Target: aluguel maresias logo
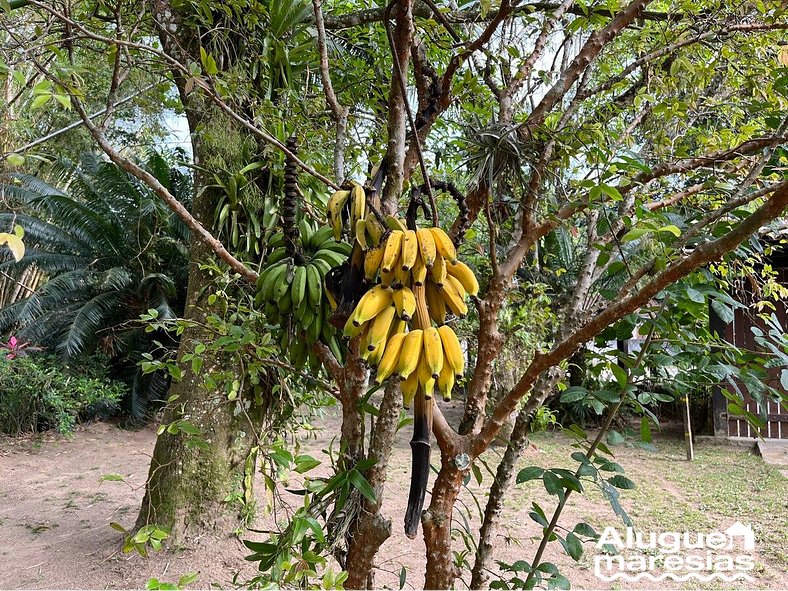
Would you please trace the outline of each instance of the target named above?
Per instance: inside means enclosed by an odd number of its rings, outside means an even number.
[[[608,582],[617,580],[636,581],[645,578],[656,582],[668,579],[683,581],[694,579],[701,581],[710,581],[717,579],[729,582],[742,579],[752,581],[750,574],[756,564],[753,554],[755,547],[755,537],[751,526],[736,522],[723,531],[699,532],[674,532],[648,533],[636,531],[631,527],[621,530],[609,526],[602,532],[596,546],[595,573],[598,578]]]

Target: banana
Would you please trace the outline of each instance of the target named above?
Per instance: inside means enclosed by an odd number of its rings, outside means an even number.
[[[325,260],[330,266],[332,268],[340,266],[347,258],[346,256],[335,251],[326,249],[324,249],[317,252],[314,258],[319,259]]]
[[[350,198],[351,192],[347,190],[340,190],[331,195],[327,204],[327,216],[329,225],[332,227],[334,238],[338,243],[341,239],[343,227],[342,211]]]
[[[381,342],[374,350],[369,352],[369,354],[366,359],[368,363],[372,366],[377,366],[379,363],[384,353],[385,342]]]
[[[368,359],[371,352],[368,348],[369,338],[369,333],[372,323],[366,323],[363,330],[361,334],[361,338],[359,342],[359,355],[362,359],[366,361]]]
[[[394,291],[392,295],[393,301],[398,317],[404,321],[408,321],[412,318],[416,308],[416,300],[414,295],[410,288],[406,286]]]
[[[274,291],[277,286],[286,273],[287,269],[287,265],[284,261],[276,265],[267,275],[266,284],[264,288],[263,297],[264,301],[270,301],[275,302],[278,300],[274,298]]]
[[[427,268],[431,268],[433,266],[436,256],[436,245],[434,235],[426,228],[416,230],[420,255],[424,264]]]
[[[421,355],[423,340],[423,331],[419,329],[408,332],[403,343],[396,369],[396,373],[403,379],[407,379],[417,369]]]
[[[448,261],[453,263],[457,261],[456,253],[456,249],[453,243],[447,234],[440,227],[431,227],[430,229],[435,241],[437,252],[443,256]]]
[[[285,272],[278,276],[278,280],[275,284],[272,291],[271,300],[278,303],[289,290],[292,282],[292,265],[285,265]]]
[[[464,302],[467,297],[467,294],[464,287],[461,283],[455,276],[447,275],[447,283],[452,284],[460,297]]]
[[[323,318],[322,326],[321,331],[321,339],[324,343],[329,344],[336,334],[336,329],[330,322],[326,321],[326,316],[321,310],[321,318]]]
[[[275,248],[269,255],[266,260],[266,264],[270,266],[282,260],[287,257],[287,250],[284,246]]]
[[[313,321],[310,324],[306,331],[306,337],[307,343],[310,347],[316,343],[319,340],[322,328],[323,317],[322,310],[318,308],[315,313]]]
[[[412,284],[415,286],[419,286],[423,285],[426,279],[427,273],[427,269],[422,260],[421,256],[418,256],[411,270],[412,280]]]
[[[299,234],[299,238],[302,245],[308,245],[312,235],[313,235],[313,231],[312,227],[310,223],[306,218],[302,218],[298,223]]]
[[[331,351],[336,359],[341,363],[343,363],[344,357],[343,351],[339,341],[336,337],[329,339],[328,346]]]
[[[290,356],[291,362],[295,369],[300,370],[304,365],[307,359],[308,353],[309,352],[305,342],[301,340],[297,340],[290,345]]]
[[[322,279],[324,279],[326,275],[332,268],[331,264],[325,260],[321,258],[313,258],[310,263],[315,266],[318,270]]]
[[[308,328],[312,323],[314,319],[315,315],[315,311],[308,305],[308,298],[305,298],[303,303],[297,314],[301,328],[304,329]]]
[[[411,276],[410,271],[404,269],[398,265],[394,270],[393,274],[394,278],[393,286],[397,289],[406,286],[404,287],[410,286],[411,282]]]
[[[468,294],[472,296],[477,296],[479,291],[479,283],[473,271],[464,263],[460,261],[453,263],[449,262],[447,265],[447,272],[458,280]]]
[[[441,290],[447,279],[447,267],[446,260],[442,255],[437,255],[431,271],[431,277],[437,288]]]
[[[428,364],[424,355],[422,354],[417,371],[419,382],[422,387],[425,398],[431,399],[433,395],[436,380],[431,374]]]
[[[292,288],[290,285],[284,292],[277,302],[278,309],[281,314],[287,314],[291,313],[293,309],[292,296]]]
[[[267,282],[267,277],[270,275],[274,268],[274,265],[269,265],[262,269],[259,274],[258,278],[256,282],[256,287],[257,295],[262,298],[262,294],[266,289],[269,284]]]
[[[437,330],[433,326],[424,330],[423,339],[423,356],[430,374],[434,379],[438,378],[443,367],[444,361],[444,355],[440,336]]]
[[[392,287],[395,282],[395,275],[394,271],[384,272],[381,270],[380,276],[381,280],[381,285],[388,287]]]
[[[425,288],[425,295],[429,314],[431,319],[436,322],[439,326],[445,324],[446,314],[446,304],[436,287],[431,281],[427,281]]]
[[[293,308],[297,309],[301,304],[306,294],[307,274],[307,269],[303,266],[298,266],[295,271],[293,282],[291,288],[292,300]]]
[[[403,398],[403,405],[406,409],[410,408],[418,389],[419,384],[418,373],[414,371],[408,378],[400,383],[400,386]]]
[[[358,219],[355,224],[355,233],[356,239],[363,250],[367,251],[369,247],[367,243],[366,236],[366,223],[365,219]]]
[[[351,194],[353,214],[351,220],[352,227],[355,232],[356,229],[355,224],[364,218],[366,213],[366,194],[363,187],[358,184],[354,184]]]
[[[392,304],[392,289],[381,285],[377,285],[363,295],[351,317],[353,324],[358,326],[373,318],[380,312]]]
[[[365,324],[361,324],[357,325],[353,323],[353,316],[351,315],[346,322],[343,330],[343,334],[350,339],[354,338],[363,332],[367,325]]]
[[[367,346],[368,350],[373,351],[380,345],[384,346],[390,330],[395,314],[395,308],[389,305],[376,315],[371,324],[367,341]]]
[[[311,305],[317,310],[320,308],[322,295],[322,279],[318,270],[317,267],[310,263],[306,268],[307,274],[307,292],[309,299]]]
[[[390,233],[385,246],[381,269],[385,273],[391,273],[395,268],[399,258],[401,247],[403,232],[398,230],[390,232]]]
[[[391,327],[388,339],[392,338],[395,334],[404,333],[406,332],[407,324],[405,320],[397,319],[392,322]]]
[[[332,312],[336,310],[338,306],[338,303],[333,294],[328,289],[324,289],[324,294],[329,303],[330,307],[330,309]]]
[[[373,212],[369,212],[366,217],[366,229],[372,242],[372,246],[378,246],[384,233],[385,233],[386,229],[381,223]]]
[[[302,237],[302,242],[307,247],[314,250],[319,250],[323,243],[332,238],[333,230],[330,226],[322,226],[312,234],[307,243],[305,243]]]
[[[391,336],[386,343],[384,352],[377,369],[376,381],[379,385],[393,373],[397,366],[402,346],[406,337],[407,333],[399,332]]]
[[[320,244],[316,254],[320,254],[323,251],[331,251],[339,254],[347,258],[352,252],[352,245],[347,242],[337,242],[330,238],[329,240]]]
[[[445,325],[439,327],[437,330],[440,336],[442,342],[445,362],[450,365],[453,371],[456,376],[462,376],[464,372],[464,366],[465,362],[463,353],[457,335],[450,326]]]
[[[452,276],[448,279],[439,293],[448,306],[456,316],[462,318],[466,316],[468,312],[468,308],[463,299],[464,291],[462,295],[458,292]]]
[[[403,232],[407,230],[407,226],[399,219],[392,215],[387,215],[385,218],[386,223],[390,230],[395,231],[401,231]]]
[[[408,230],[403,233],[401,244],[400,264],[403,270],[407,271],[411,270],[415,263],[418,256],[418,243],[415,230]]]
[[[451,399],[451,394],[455,381],[455,375],[453,369],[447,361],[441,371],[437,381],[438,389],[442,396],[445,402],[449,402]]]
[[[383,258],[384,250],[384,245],[380,245],[367,251],[364,263],[365,279],[368,281],[374,281],[380,267]]]

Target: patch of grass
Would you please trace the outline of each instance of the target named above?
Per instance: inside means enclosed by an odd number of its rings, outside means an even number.
[[[781,570],[788,562],[788,520],[784,519],[785,501],[788,496],[788,480],[758,457],[743,449],[724,446],[698,446],[694,462],[687,462],[683,440],[657,438],[655,451],[624,445],[612,448],[616,462],[625,468],[626,475],[638,486],[633,490],[621,491],[621,500],[638,530],[651,532],[672,531],[709,531],[723,529],[736,521],[752,525],[756,536],[757,549],[772,567]],[[569,456],[575,450],[568,437],[560,433],[538,433],[531,440],[542,453],[525,455],[518,466],[560,467],[574,470],[578,465]],[[570,505],[578,508],[583,520],[597,529],[621,524],[596,488],[587,485],[584,495],[573,495]],[[556,497],[547,494],[540,480],[534,480],[517,486],[506,502],[507,506],[526,515],[530,510],[532,501],[539,503],[549,517],[556,505]],[[715,589],[722,587],[715,583],[706,583],[692,588]],[[571,528],[573,523],[567,523],[565,514],[561,525]]]

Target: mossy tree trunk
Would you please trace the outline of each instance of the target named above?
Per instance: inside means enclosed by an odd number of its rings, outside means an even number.
[[[164,425],[183,418],[199,430],[199,435],[161,433],[157,439],[151,462],[146,491],[136,525],[156,524],[170,528],[172,541],[184,542],[205,534],[230,534],[243,522],[244,507],[251,508],[252,494],[251,485],[256,463],[253,456],[264,410],[252,404],[248,412],[234,413],[238,401],[229,402],[221,382],[216,389],[206,388],[203,378],[209,372],[233,370],[230,359],[211,353],[209,348],[203,355],[203,368],[197,376],[187,367],[183,367],[183,378],[171,386],[169,396],[177,398],[166,408]],[[238,148],[228,137],[233,135],[233,126],[219,110],[195,93],[186,92],[186,82],[177,71],[173,72],[190,127],[194,162],[210,168],[212,163],[232,163]],[[209,312],[207,300],[212,279],[199,266],[214,257],[211,249],[194,237],[191,245],[188,293],[184,317],[190,325],[181,337],[178,359],[193,351],[195,345],[208,337],[201,326]],[[169,0],[156,0],[153,4],[163,49],[180,62],[199,61],[199,44],[196,31],[183,24],[178,11]],[[195,177],[192,215],[210,231],[219,190],[208,187],[213,181],[198,172]],[[236,135],[243,140],[243,132],[236,131]],[[198,439],[205,443],[194,445]]]

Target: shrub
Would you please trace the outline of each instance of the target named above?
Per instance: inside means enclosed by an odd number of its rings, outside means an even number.
[[[43,354],[0,359],[0,433],[11,435],[55,429],[64,434],[70,434],[78,420],[88,420],[111,412],[126,389],[122,384],[108,380],[106,360],[94,359],[84,363],[66,365],[56,356]]]

